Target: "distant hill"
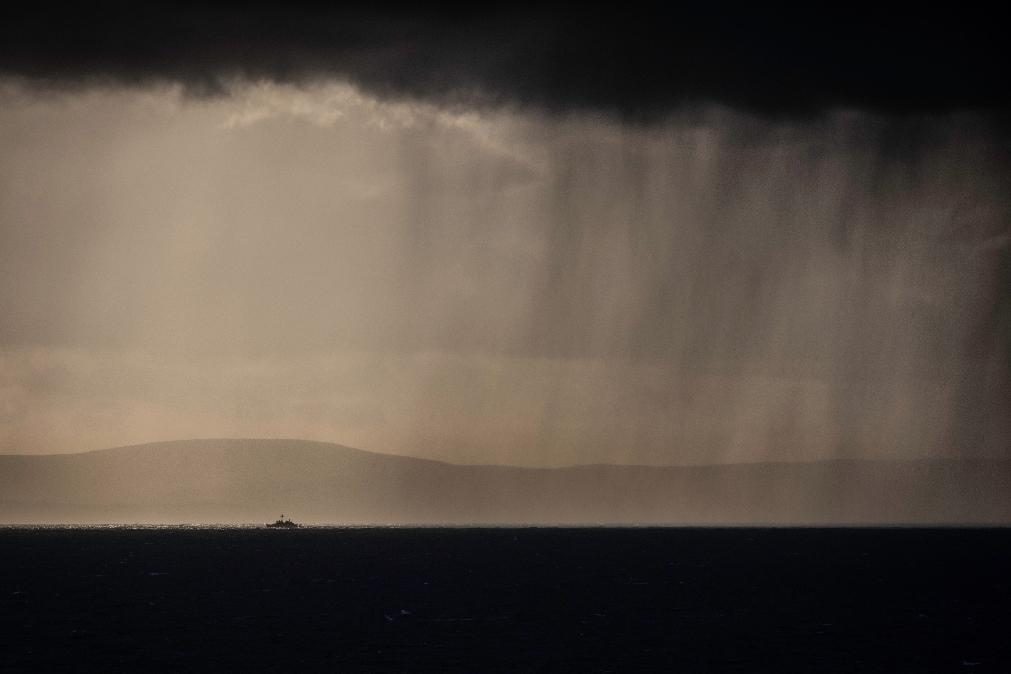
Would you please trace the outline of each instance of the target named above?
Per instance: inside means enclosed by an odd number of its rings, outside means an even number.
[[[774,463],[695,467],[670,467],[598,465],[551,469],[459,465],[362,451],[333,444],[290,440],[197,440],[157,443],[68,455],[0,455],[0,523],[89,522],[266,522],[282,512],[306,523],[463,524],[845,524],[1011,523],[1011,463],[996,461],[835,461],[811,463]]]

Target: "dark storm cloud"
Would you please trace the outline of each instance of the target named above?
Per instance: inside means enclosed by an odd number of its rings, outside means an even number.
[[[852,107],[892,113],[937,112],[968,108],[1006,111],[1010,98],[1001,70],[1009,51],[999,21],[968,9],[918,9],[909,13],[866,12],[849,5],[788,12],[764,6],[743,10],[722,6],[672,10],[659,3],[541,8],[510,7],[456,7],[433,10],[369,4],[335,6],[292,2],[229,4],[99,2],[67,5],[38,2],[4,10],[0,20],[0,72],[58,86],[100,82],[128,84],[178,80],[192,93],[213,94],[235,77],[298,83],[330,78],[347,79],[374,94],[470,104],[516,103],[552,110],[593,109],[647,118],[682,103],[715,102],[772,115],[807,115],[830,107]]]

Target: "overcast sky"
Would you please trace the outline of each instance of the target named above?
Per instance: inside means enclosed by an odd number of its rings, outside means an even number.
[[[508,15],[502,20],[418,16],[348,25],[365,33],[308,35],[300,20],[263,37],[263,53],[240,49],[255,31],[212,15],[233,33],[230,50],[166,29],[166,50],[113,51],[116,20],[81,46],[67,39],[39,47],[26,20],[0,53],[0,257],[0,453],[68,452],[156,440],[198,437],[296,437],[460,462],[553,465],[580,463],[707,463],[847,457],[1008,456],[1011,256],[1009,161],[1003,99],[978,71],[968,84],[940,68],[932,81],[897,57],[861,87],[841,56],[814,55],[826,76],[805,78],[793,55],[746,40],[741,51],[792,65],[785,81],[765,75],[769,88],[728,85],[749,80],[747,59],[708,62],[697,77],[635,68],[650,58],[673,59],[664,47],[636,47],[624,33],[611,62],[589,48],[606,22],[589,21],[571,38],[557,16]],[[673,53],[703,59],[722,44],[707,33]],[[985,62],[991,43],[978,40],[951,68]],[[891,90],[889,68],[906,89]]]

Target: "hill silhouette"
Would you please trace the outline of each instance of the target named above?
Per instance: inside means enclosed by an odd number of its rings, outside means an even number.
[[[193,440],[156,443],[67,455],[0,455],[0,523],[192,522],[215,523],[271,522],[282,511],[305,523],[374,524],[1011,524],[1011,464],[995,460],[835,461],[808,463],[768,463],[686,467],[592,465],[550,469],[460,465],[363,451],[334,444],[293,440]]]

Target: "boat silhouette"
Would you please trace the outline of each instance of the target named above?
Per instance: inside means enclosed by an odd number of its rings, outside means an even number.
[[[298,528],[302,526],[292,521],[290,518],[286,519],[283,513],[280,518],[274,522],[266,524],[266,528],[281,528],[285,529]]]

